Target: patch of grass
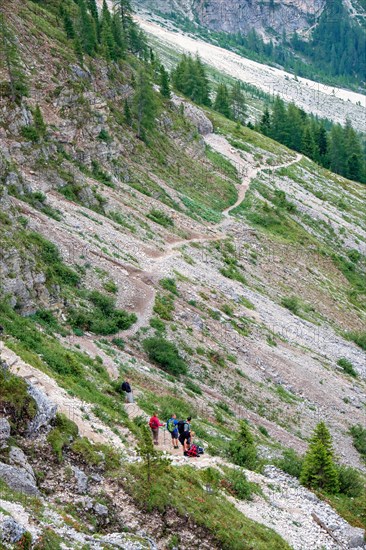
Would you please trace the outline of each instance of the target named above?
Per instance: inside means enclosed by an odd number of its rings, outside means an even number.
[[[156,223],[166,228],[175,226],[174,225],[174,221],[166,214],[162,211],[157,209],[151,209],[149,213],[148,212],[147,217]]]
[[[164,278],[160,280],[160,285],[166,290],[172,293],[173,294],[178,296],[179,294],[176,283],[175,279],[169,278]]]
[[[78,428],[76,424],[61,413],[57,413],[56,417],[53,423],[54,427],[49,433],[47,437],[47,440],[56,456],[59,462],[61,462],[63,458],[63,449],[68,445],[78,436]]]
[[[360,348],[366,351],[366,331],[350,331],[345,333],[345,335],[346,339],[352,341],[357,344]]]
[[[45,528],[42,533],[38,541],[34,547],[34,550],[62,550],[63,546],[62,547],[63,538],[58,535],[50,528]]]
[[[301,307],[299,299],[295,296],[290,296],[288,297],[283,297],[281,301],[281,305],[291,311],[294,315],[299,315],[301,310]]]
[[[296,396],[293,395],[280,385],[276,387],[276,392],[279,396],[281,400],[287,403],[293,403],[298,400],[297,399]]]
[[[282,458],[275,460],[275,465],[286,473],[299,479],[301,473],[303,462],[303,458],[299,455],[292,449],[286,449],[283,453]]]
[[[165,296],[157,293],[155,300],[153,311],[163,319],[167,321],[173,321],[172,313],[174,310],[174,298],[171,296]]]
[[[154,317],[152,318],[151,318],[149,322],[150,326],[156,330],[156,331],[161,333],[165,332],[166,328],[165,324],[161,319]]]
[[[37,410],[36,404],[32,397],[28,394],[26,382],[21,378],[19,378],[8,371],[0,368],[0,406],[1,414],[9,418],[12,428],[18,433],[24,432],[28,422],[34,418]]]
[[[357,372],[354,368],[353,365],[348,359],[344,358],[340,358],[337,362],[338,365],[348,374],[353,377],[357,377],[358,376]]]
[[[207,482],[205,477],[205,473],[186,466],[180,468],[178,477],[176,476],[172,466],[167,467],[150,485],[146,483],[146,473],[141,464],[131,464],[128,468],[128,482],[124,482],[124,489],[130,493],[141,508],[150,512],[156,510],[161,513],[172,508],[179,517],[191,517],[195,523],[207,529],[214,538],[219,548],[223,550],[250,550],[254,548],[258,550],[289,550],[288,544],[276,533],[270,529],[247,518],[236,509],[234,505],[218,492],[211,494],[207,493],[204,488]],[[134,481],[131,483],[130,475]],[[169,486],[169,492],[165,488]]]
[[[118,288],[117,284],[113,281],[111,280],[107,280],[103,285],[104,290],[105,290],[110,293],[115,294],[118,292]]]
[[[187,365],[181,357],[175,343],[169,341],[161,337],[153,337],[143,340],[143,346],[150,360],[159,365],[162,369],[171,374],[177,376],[187,373]]]
[[[93,444],[90,440],[85,437],[77,439],[71,446],[71,450],[88,465],[93,466],[99,466],[103,464],[105,471],[114,471],[119,469],[121,457],[117,449],[105,444],[95,443]]]
[[[198,395],[202,395],[202,391],[200,387],[191,380],[190,379],[185,382],[185,384],[186,388],[194,393]]]

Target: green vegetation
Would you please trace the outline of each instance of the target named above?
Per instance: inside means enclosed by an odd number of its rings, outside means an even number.
[[[6,370],[1,368],[0,369],[0,409],[5,416],[8,417],[13,429],[18,433],[23,433],[25,430],[29,421],[33,419],[36,413],[36,404],[32,397],[28,394],[26,382],[22,379],[15,376]]]
[[[350,331],[345,333],[345,337],[349,340],[353,341],[354,342],[362,349],[366,351],[366,331]]]
[[[175,279],[169,278],[164,278],[160,280],[160,285],[166,290],[170,292],[175,295],[179,295],[178,289],[177,288]]]
[[[172,314],[174,310],[174,298],[170,295],[165,296],[157,293],[155,300],[153,311],[157,314],[163,319],[167,321],[171,321],[173,319]]]
[[[354,368],[352,363],[348,360],[345,358],[340,358],[337,362],[338,365],[348,374],[353,377],[358,377],[357,372]]]
[[[156,223],[163,226],[164,227],[171,227],[175,226],[173,221],[168,215],[161,211],[156,209],[152,209],[147,216],[150,219]]]
[[[350,432],[351,435],[353,440],[353,444],[364,460],[366,461],[366,428],[363,427],[359,424],[351,427]]]
[[[169,341],[161,337],[153,337],[143,340],[143,346],[145,351],[148,355],[149,359],[159,365],[162,369],[171,374],[177,376],[187,373],[187,366],[185,362],[181,357],[175,343]]]
[[[283,453],[282,458],[275,461],[275,465],[282,470],[292,476],[298,478],[300,477],[303,465],[303,458],[298,455],[293,449],[285,449]]]
[[[103,465],[105,471],[110,472],[118,470],[120,467],[120,453],[115,448],[105,444],[95,443],[93,444],[90,440],[85,437],[77,438],[71,446],[72,452],[84,461],[87,465],[96,466]]]
[[[34,547],[34,550],[62,550],[62,546],[63,538],[58,535],[50,528],[46,528],[42,533],[40,538],[37,543]]]
[[[69,310],[68,321],[73,329],[79,329],[83,331],[90,331],[96,334],[105,335],[115,334],[120,330],[126,330],[132,326],[137,320],[136,314],[127,312],[123,310],[116,309],[115,304],[115,298],[102,294],[95,290],[87,293],[87,298],[90,304],[82,308],[71,307]]]
[[[228,452],[231,460],[238,465],[253,470],[257,468],[259,464],[256,446],[248,424],[247,422],[243,421],[240,424],[239,431],[229,445],[229,450]]]
[[[258,550],[285,550],[289,548],[286,542],[273,531],[248,519],[236,509],[234,505],[217,491],[210,494],[205,489],[207,482],[207,471],[198,471],[192,468],[184,466],[179,469],[179,476],[177,476],[174,468],[168,465],[164,468],[159,469],[159,475],[154,477],[149,485],[147,481],[146,466],[136,463],[128,466],[128,474],[123,483],[125,490],[132,495],[141,508],[149,512],[156,510],[160,513],[172,508],[178,517],[191,517],[195,523],[207,529],[222,550],[248,550],[254,548]],[[169,486],[169,492],[165,488]]]
[[[0,90],[2,94],[9,96],[12,102],[19,101],[22,97],[27,95],[26,79],[18,49],[18,43],[13,28],[5,18],[4,11],[0,15],[0,68],[3,69],[6,75],[6,82],[0,82]]]
[[[324,422],[320,422],[317,426],[311,439],[308,450],[305,456],[300,475],[300,482],[310,488],[323,490],[329,493],[337,493],[339,490],[339,475],[334,460],[334,454],[332,446],[332,440],[329,431]]]
[[[210,89],[205,69],[198,55],[194,58],[190,55],[183,55],[182,59],[175,69],[172,73],[172,81],[175,88],[193,101],[201,105],[211,106],[210,93]]]
[[[54,426],[47,436],[47,441],[51,446],[53,451],[56,455],[58,461],[61,462],[63,458],[63,449],[71,443],[78,435],[78,428],[76,424],[61,413],[57,413],[56,417],[53,423]]]

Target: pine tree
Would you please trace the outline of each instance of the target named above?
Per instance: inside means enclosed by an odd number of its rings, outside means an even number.
[[[302,143],[304,131],[304,125],[307,117],[306,113],[291,103],[287,109],[287,118],[289,130],[288,141],[287,146],[297,151],[302,151]]]
[[[7,25],[4,14],[0,13],[0,68],[3,67],[7,73],[10,97],[13,102],[25,95],[27,95],[27,88],[24,74],[19,54],[15,35],[9,25]]]
[[[259,128],[260,132],[267,136],[271,135],[271,116],[268,107],[266,106],[264,112],[262,116],[259,124]]]
[[[131,110],[128,101],[126,97],[124,104],[124,115],[125,121],[128,126],[131,126],[132,124],[132,117]]]
[[[332,171],[339,174],[343,175],[345,174],[347,157],[345,149],[344,138],[344,133],[342,128],[339,124],[335,124],[337,125],[332,126],[329,137],[329,166]]]
[[[116,46],[113,33],[112,26],[112,18],[107,5],[106,0],[103,0],[103,3],[100,21],[100,39],[103,56],[108,60],[116,60]]]
[[[63,23],[65,32],[68,39],[74,39],[75,37],[75,33],[73,23],[69,13],[66,9],[63,15]]]
[[[113,0],[114,7],[115,11],[121,19],[122,25],[124,32],[126,32],[129,25],[131,21],[132,13],[132,9],[131,5],[130,0]]]
[[[141,427],[142,435],[140,441],[140,443],[137,448],[138,456],[141,458],[142,462],[141,466],[145,475],[146,487],[142,486],[142,490],[146,489],[149,494],[151,491],[151,487],[156,479],[157,479],[169,468],[170,460],[166,458],[154,447],[150,432],[150,430],[145,426]]]
[[[235,121],[238,121],[243,124],[245,123],[247,108],[244,95],[242,89],[241,83],[237,80],[231,88],[230,95],[230,103],[232,116]]]
[[[38,104],[37,105],[34,112],[33,119],[34,123],[34,127],[35,127],[39,137],[44,137],[44,134],[45,136],[47,130],[47,126],[45,122],[44,121],[42,113],[40,108]]]
[[[302,138],[301,147],[301,152],[305,155],[311,159],[314,159],[316,155],[316,145],[314,139],[314,137],[312,133],[309,125],[307,125],[304,129]]]
[[[332,446],[332,440],[329,431],[324,422],[320,422],[316,427],[310,442],[308,450],[305,456],[300,476],[300,482],[305,485],[311,488],[323,490],[330,493],[338,492],[339,488],[338,472],[334,460],[334,454]]]
[[[222,114],[228,118],[231,118],[232,114],[231,110],[230,105],[229,95],[227,87],[225,84],[219,84],[216,95],[215,101],[213,107],[216,111]]]
[[[258,459],[256,446],[248,424],[246,421],[241,421],[239,432],[234,439],[230,442],[229,449],[229,453],[234,463],[240,466],[250,469],[256,469]]]
[[[88,12],[85,0],[78,0],[80,10],[79,17],[80,43],[82,47],[84,52],[91,56],[92,56],[96,53],[97,45],[97,37],[95,21]]]
[[[157,109],[157,103],[155,98],[153,88],[148,74],[145,69],[140,69],[137,81],[137,88],[134,100],[135,111],[137,122],[137,136],[144,141],[146,138],[146,131],[152,130],[154,128]]]
[[[288,144],[289,140],[289,135],[288,120],[285,105],[282,99],[278,96],[276,96],[273,107],[271,129],[270,137],[286,145]]]
[[[199,57],[193,59],[191,55],[183,55],[183,56],[180,62],[172,73],[172,80],[175,88],[198,104],[209,106],[211,105],[210,94],[210,88],[205,69]]]
[[[324,124],[320,124],[316,134],[316,141],[319,155],[319,159],[322,164],[324,165],[326,161],[328,150],[328,145],[327,134],[326,130],[323,125]]]
[[[169,80],[169,75],[164,66],[165,65],[160,65],[160,92],[163,97],[170,99],[171,97],[170,85]]]

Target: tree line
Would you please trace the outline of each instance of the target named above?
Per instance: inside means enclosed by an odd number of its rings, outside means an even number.
[[[287,106],[280,98],[276,96],[271,112],[266,108],[256,128],[265,135],[307,156],[322,166],[351,180],[366,183],[366,157],[360,135],[354,129],[348,119],[345,125],[326,123],[330,130],[325,127],[324,123],[313,116],[309,115],[292,103]]]

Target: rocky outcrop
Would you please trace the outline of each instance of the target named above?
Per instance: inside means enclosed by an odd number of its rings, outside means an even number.
[[[10,516],[4,514],[0,511],[0,541],[4,543],[13,544],[18,543],[24,534],[26,530],[20,525]]]
[[[135,0],[135,6],[149,9],[165,13],[177,12],[213,30],[234,33],[240,32],[245,34],[254,29],[263,34],[270,28],[281,34],[284,30],[288,32],[307,30],[324,10],[325,0],[268,0],[262,1],[256,0]]]
[[[11,428],[10,430],[10,425],[6,418],[0,418],[0,449],[6,447],[8,439],[9,440]]]
[[[19,493],[22,493],[28,495],[35,496],[39,496],[39,491],[36,485],[36,482],[33,476],[25,469],[9,465],[9,464],[0,463],[0,477],[10,488]]]
[[[37,388],[31,384],[29,384],[28,391],[29,395],[35,400],[37,407],[37,412],[35,417],[28,423],[27,433],[30,437],[34,436],[39,432],[41,428],[44,428],[48,426],[51,420],[55,417],[57,410],[57,405],[53,404],[44,394],[44,393]]]
[[[197,129],[200,134],[204,136],[213,132],[213,124],[201,109],[192,104],[180,97],[176,95],[172,95],[172,103],[179,108],[183,108],[185,116]]]

